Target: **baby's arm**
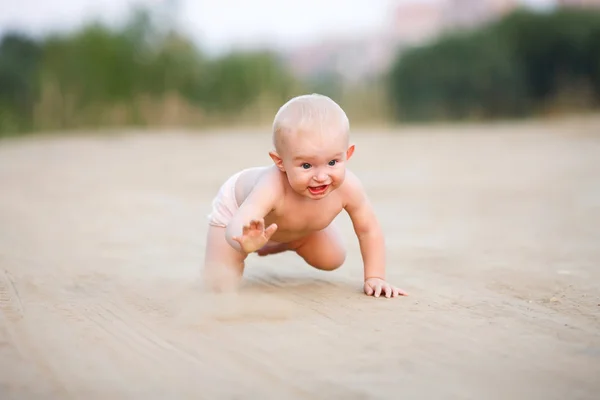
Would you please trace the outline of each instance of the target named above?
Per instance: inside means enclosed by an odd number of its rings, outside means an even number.
[[[386,278],[385,241],[381,227],[363,187],[360,181],[355,175],[348,171],[344,187],[344,195],[346,196],[345,207],[352,221],[355,232],[359,241],[364,268],[365,292],[369,295],[373,294],[377,297],[383,292],[389,297],[395,297],[399,294],[406,294],[405,292],[390,285],[385,281]]]
[[[351,218],[353,226],[359,242],[364,264],[364,279],[375,278],[385,279],[385,244],[383,234],[377,218],[361,183],[355,175],[348,171],[345,183],[344,182],[345,189],[346,203],[345,208]]]
[[[282,192],[281,185],[274,173],[268,172],[260,178],[251,192],[239,208],[229,223],[226,229],[226,239],[230,245],[240,252],[250,253],[259,249],[266,244],[277,228],[276,224],[272,224],[265,229],[264,222],[264,217],[275,208],[277,201],[282,198]]]

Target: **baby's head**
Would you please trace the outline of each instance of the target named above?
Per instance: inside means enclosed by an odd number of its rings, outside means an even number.
[[[290,185],[297,193],[313,198],[322,198],[337,188],[343,183],[345,176],[346,161],[350,158],[354,150],[354,146],[349,144],[349,122],[347,116],[340,106],[329,97],[317,94],[297,96],[290,100],[281,107],[277,113],[273,125],[273,144],[276,150],[269,153],[279,169],[287,174]]]

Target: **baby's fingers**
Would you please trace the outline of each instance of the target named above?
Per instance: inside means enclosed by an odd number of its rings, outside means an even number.
[[[265,230],[264,229],[264,220],[262,219],[254,219],[256,220],[252,220],[253,228],[254,229],[261,231]]]
[[[374,296],[377,297],[379,297],[381,295],[382,289],[382,285],[378,283],[379,284],[376,284]]]
[[[385,297],[388,298],[392,297],[393,291],[392,287],[390,285],[386,284],[384,287]]]
[[[246,236],[250,228],[251,224],[244,224],[242,227],[242,235]]]
[[[274,234],[278,227],[275,223],[273,223],[266,229],[265,234],[266,238],[269,239]]]

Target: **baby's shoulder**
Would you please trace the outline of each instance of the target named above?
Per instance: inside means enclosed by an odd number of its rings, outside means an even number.
[[[283,179],[285,175],[275,166],[266,166],[261,172],[256,183],[258,185],[260,184],[264,189],[279,193],[281,193],[284,188]]]
[[[362,182],[358,176],[350,170],[346,170],[346,175],[343,183],[340,188],[340,194],[342,197],[344,204],[346,205],[353,202],[358,200],[364,197],[365,191]]]
[[[248,169],[241,174],[238,180],[238,186],[247,196],[254,192],[254,195],[260,194],[262,196],[280,196],[284,192],[279,170],[270,166],[265,166]]]
[[[346,174],[343,185],[341,187],[345,194],[351,194],[357,191],[363,191],[363,187],[362,182],[358,176],[353,172],[347,168]]]

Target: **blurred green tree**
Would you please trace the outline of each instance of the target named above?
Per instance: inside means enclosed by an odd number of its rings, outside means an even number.
[[[476,30],[446,34],[430,45],[414,48],[398,55],[388,74],[388,93],[397,119],[409,120],[519,117],[538,112],[565,93],[581,107],[590,107],[590,92],[596,99],[600,97],[598,72],[598,34],[600,27],[600,13],[587,10],[568,10],[542,14],[520,10],[509,15],[497,22]]]
[[[16,33],[9,33],[3,37],[0,43],[0,132],[28,130],[32,128],[32,123],[35,101],[38,95],[38,81],[37,76],[42,50],[38,43],[22,34]]]
[[[273,103],[273,109],[296,89],[297,83],[275,54],[266,51],[234,52],[215,58],[207,58],[198,46],[170,26],[164,27],[157,24],[151,13],[143,9],[136,9],[124,25],[115,29],[99,23],[92,23],[73,33],[51,35],[38,42],[24,36],[6,35],[0,45],[0,131],[39,129],[62,129],[86,126],[99,127],[114,124],[186,123],[201,120],[203,115],[235,116],[248,109],[250,113],[265,107],[265,101]]]

